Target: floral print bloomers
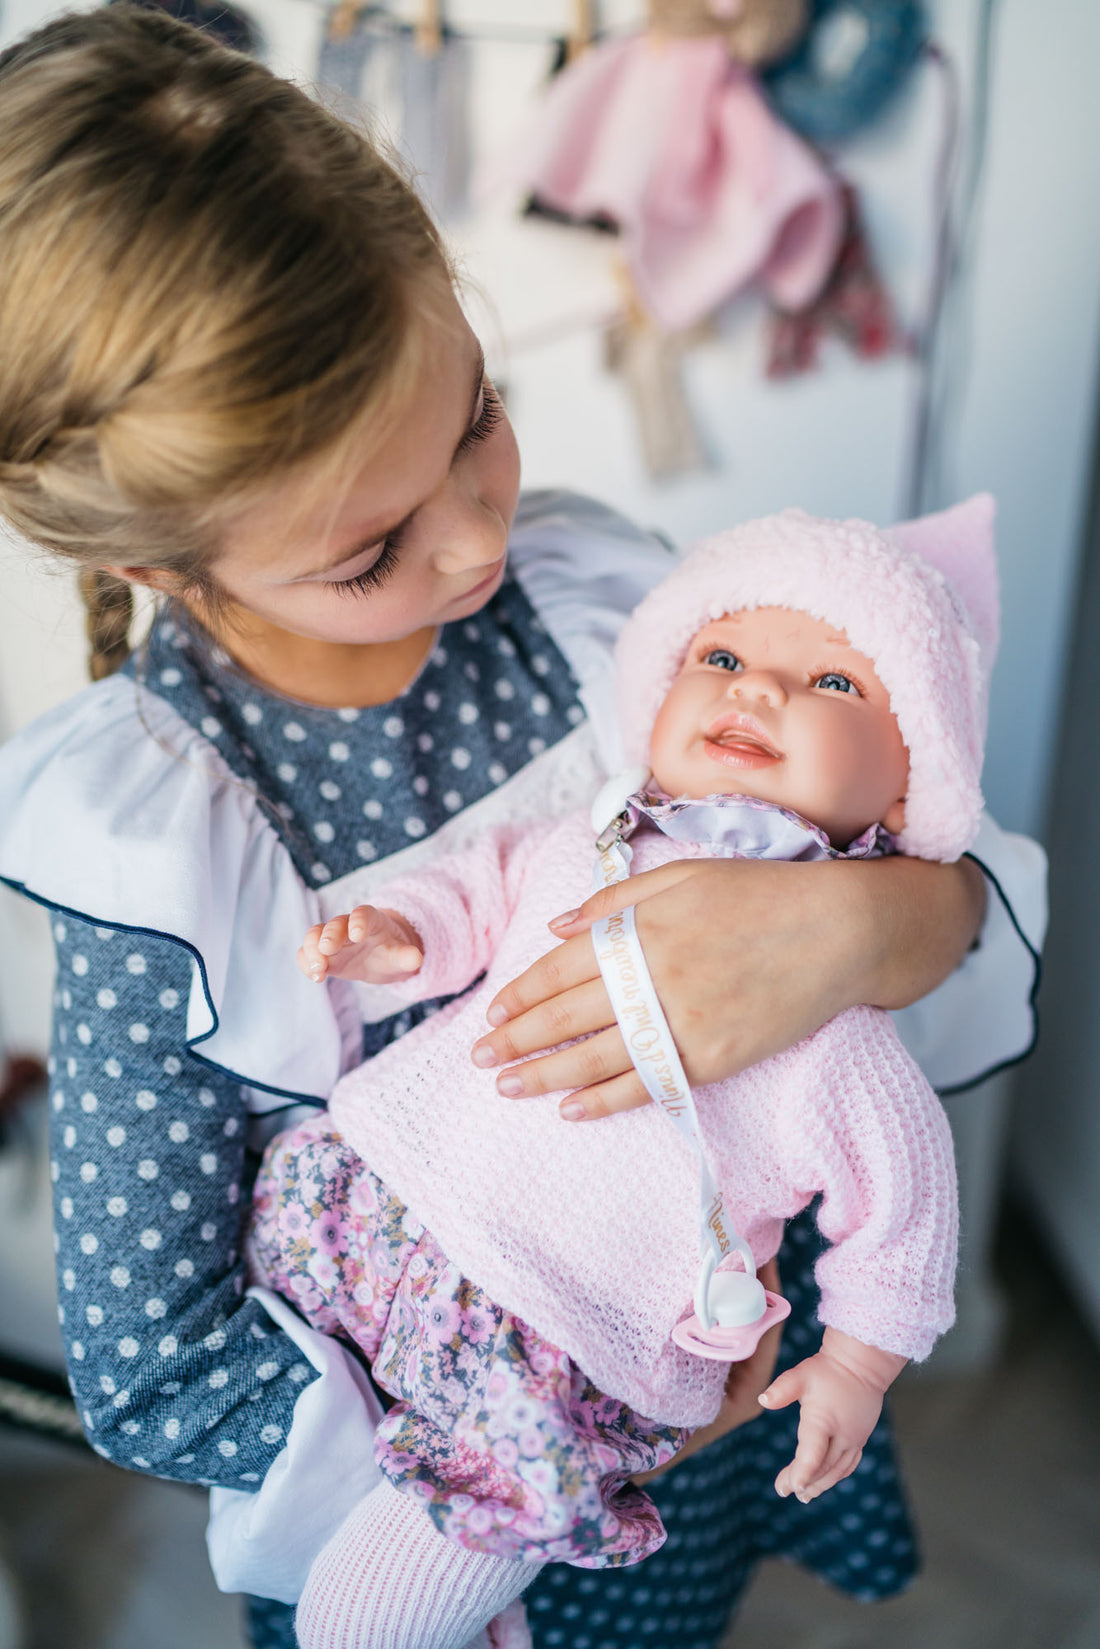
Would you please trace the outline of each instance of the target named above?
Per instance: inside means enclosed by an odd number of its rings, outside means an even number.
[[[464,1545],[503,1558],[548,1560],[595,1568],[635,1563],[663,1544],[665,1530],[652,1500],[628,1478],[665,1463],[686,1441],[686,1431],[650,1421],[598,1391],[563,1351],[486,1296],[449,1261],[434,1239],[336,1134],[325,1115],[273,1139],[256,1182],[249,1256],[256,1280],[281,1292],[320,1331],[349,1340],[367,1356],[375,1382],[395,1399],[375,1434],[375,1459],[391,1483],[419,1498],[440,1532]]]

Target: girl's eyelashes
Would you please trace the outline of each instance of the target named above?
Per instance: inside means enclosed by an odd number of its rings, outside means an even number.
[[[491,436],[500,424],[504,416],[503,407],[493,385],[486,379],[483,391],[481,410],[476,420],[470,427],[459,443],[458,453],[465,453]]]
[[[737,656],[729,650],[724,648],[714,648],[707,652],[703,661],[706,665],[729,671],[738,671],[741,667],[741,662]]]
[[[379,589],[396,571],[406,523],[384,540],[380,555],[366,570],[348,579],[326,581],[325,587],[344,595],[363,596]],[[491,383],[486,379],[483,392],[481,411],[460,442],[457,451],[463,453],[489,438],[504,418],[503,407]]]
[[[830,691],[853,694],[858,697],[864,696],[859,687],[851,678],[839,672],[831,671],[823,674],[815,679],[812,684],[816,688],[820,688]]]
[[[398,564],[401,534],[397,532],[389,536],[384,542],[378,558],[365,570],[346,580],[326,581],[325,587],[343,595],[363,596],[373,592],[386,583],[396,570]]]

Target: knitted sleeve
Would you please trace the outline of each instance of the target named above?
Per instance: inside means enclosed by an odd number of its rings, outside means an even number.
[[[803,1183],[823,1188],[818,1225],[829,1246],[817,1264],[821,1321],[865,1343],[921,1361],[954,1320],[953,1287],[957,1246],[957,1193],[951,1132],[939,1100],[902,1046],[886,1014],[872,1008],[857,1008],[842,1014],[800,1047],[805,1079],[797,1083],[798,1096],[782,1123],[787,1138],[795,1140],[796,1172]]]
[[[101,928],[67,916],[54,919],[58,967],[53,1037],[51,1127],[61,1322],[72,1387],[90,1441],[100,1454],[125,1467],[176,1479],[255,1488],[283,1446],[298,1394],[316,1375],[291,1338],[276,1328],[258,1301],[245,1297],[246,1275],[240,1252],[242,1215],[247,1198],[245,1102],[239,1084],[198,1064],[184,1052],[190,961],[181,948],[163,939]]]

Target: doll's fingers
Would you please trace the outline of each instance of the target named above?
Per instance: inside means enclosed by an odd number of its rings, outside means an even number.
[[[317,943],[319,952],[325,956],[331,956],[348,944],[348,917],[344,914],[329,920],[322,926]]]
[[[516,1099],[535,1096],[562,1089],[588,1089],[630,1072],[632,1068],[619,1031],[616,1027],[598,1033],[581,1042],[552,1054],[509,1067],[497,1079],[497,1090],[506,1097]],[[576,1115],[564,1108],[570,1104],[583,1105],[584,1095],[570,1094],[563,1104],[562,1114],[568,1120],[579,1119],[579,1111]]]
[[[353,943],[361,943],[370,937],[378,926],[380,913],[371,905],[361,905],[354,908],[347,918],[347,938]]]
[[[561,1043],[611,1027],[615,1021],[602,979],[598,975],[563,990],[549,1000],[542,1002],[479,1039],[473,1054],[474,1062],[485,1067],[503,1064],[554,1048]]]
[[[796,1366],[777,1377],[759,1397],[760,1405],[769,1410],[776,1410],[784,1408],[800,1398],[803,1387],[803,1382]]]
[[[317,924],[308,931],[297,953],[297,963],[301,971],[314,982],[323,982],[327,972],[327,960],[317,946],[321,932],[321,924]]]
[[[832,1450],[823,1469],[800,1493],[800,1498],[804,1501],[812,1500],[852,1474],[858,1464],[863,1451],[858,1448],[841,1449],[834,1457]]]
[[[804,1411],[799,1424],[797,1444],[794,1458],[788,1469],[791,1490],[799,1500],[805,1500],[811,1485],[828,1471],[831,1452],[835,1444],[835,1438],[828,1426],[819,1421],[808,1420]]]
[[[410,977],[418,971],[423,961],[423,952],[417,947],[403,941],[381,944],[372,948],[363,962],[361,976],[366,983],[379,984],[395,983]]]

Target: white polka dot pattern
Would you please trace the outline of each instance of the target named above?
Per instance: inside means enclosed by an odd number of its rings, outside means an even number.
[[[77,1401],[103,1455],[125,1466],[191,1481],[258,1482],[282,1445],[302,1384],[300,1352],[243,1293],[244,1273],[238,1245],[239,1218],[225,1212],[240,1193],[244,1162],[243,1100],[235,1083],[201,1069],[183,1055],[190,963],[186,955],[165,939],[143,939],[140,952],[124,937],[68,917],[54,926],[60,977],[75,982],[57,993],[52,1061],[56,1078],[51,1097],[59,1281],[67,1309],[62,1324]],[[258,1331],[265,1339],[264,1377],[259,1379],[250,1351]]]

